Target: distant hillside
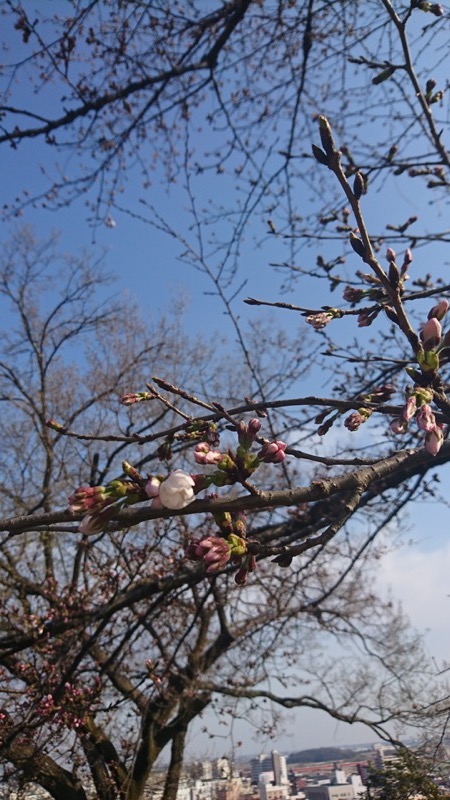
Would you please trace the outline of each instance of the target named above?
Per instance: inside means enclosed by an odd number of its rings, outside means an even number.
[[[353,750],[330,747],[322,747],[320,748],[310,749],[292,753],[287,757],[287,763],[311,763],[326,762],[344,760],[358,760],[360,754]]]

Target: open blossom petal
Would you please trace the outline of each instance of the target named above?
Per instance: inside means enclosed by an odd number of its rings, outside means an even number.
[[[194,500],[194,489],[195,483],[192,476],[182,470],[176,470],[170,475],[160,484],[159,493],[159,498],[163,506],[167,508],[174,509],[184,508]]]

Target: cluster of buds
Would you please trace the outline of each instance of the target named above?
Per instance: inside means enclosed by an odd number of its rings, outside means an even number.
[[[137,470],[127,462],[123,462],[123,469],[127,479],[116,479],[104,486],[80,486],[69,498],[69,509],[73,514],[85,513],[80,530],[86,533],[93,533],[104,529],[108,521],[122,507],[151,498],[153,508],[181,509],[191,503],[197,493],[211,485],[222,486],[244,481],[253,473],[261,463],[281,463],[285,458],[286,444],[279,440],[271,442],[262,440],[262,445],[257,453],[249,452],[257,439],[262,423],[256,417],[247,423],[240,422],[237,427],[239,445],[235,453],[231,450],[226,453],[214,449],[208,441],[202,441],[197,444],[194,451],[194,458],[198,464],[217,467],[213,475],[192,475],[180,469],[172,471],[167,477],[156,475],[143,478]],[[211,442],[217,443],[217,432],[207,429],[206,434]]]
[[[347,429],[353,432],[357,430],[361,424],[365,423],[372,413],[373,413],[371,409],[365,408],[363,407],[353,412],[345,419],[344,425]]]
[[[438,102],[443,99],[443,94],[442,90],[434,91],[437,85],[436,81],[432,78],[427,80],[425,90],[424,96],[428,106]],[[429,168],[426,174],[433,174],[440,178],[444,178],[444,184],[445,180],[442,168],[437,167],[432,170]]]
[[[343,295],[343,299],[348,302],[353,306],[360,302],[364,297],[366,297],[370,290],[365,290],[360,288],[354,287],[347,285],[344,290]]]
[[[438,370],[440,363],[448,359],[450,352],[450,331],[443,336],[441,322],[444,318],[449,308],[449,303],[447,299],[443,299],[436,304],[429,312],[427,321],[422,327],[420,335],[424,352],[419,353],[418,360],[421,368],[424,373],[432,373]]]
[[[114,480],[105,486],[87,487],[83,486],[77,489],[69,498],[69,510],[73,513],[85,513],[78,530],[86,535],[99,533],[104,530],[111,519],[122,508],[151,498],[153,507],[176,509],[186,507],[194,498],[194,488],[196,484],[193,477],[181,470],[175,470],[166,478],[149,476],[145,481],[140,475],[128,462],[123,462],[123,468],[128,480]]]
[[[175,440],[187,443],[200,440],[200,444],[206,444],[211,448],[218,447],[220,442],[219,432],[215,423],[199,420],[195,420],[186,425],[183,431],[169,434],[163,442],[158,446],[157,454],[160,461],[170,461],[173,456],[172,448]]]
[[[175,470],[165,477],[160,475],[149,475],[145,478],[127,462],[122,462],[126,479],[116,479],[104,486],[81,486],[69,497],[69,508],[72,513],[84,515],[79,526],[79,531],[86,535],[102,532],[121,508],[140,502],[150,500],[153,509],[182,509],[188,506],[199,492],[211,486],[223,486],[238,483],[246,485],[246,481],[262,463],[279,464],[285,460],[287,444],[279,440],[269,441],[257,438],[262,426],[260,420],[254,417],[247,423],[239,422],[237,426],[238,445],[235,451],[222,452],[216,448],[219,442],[216,426],[209,425],[201,428],[190,422],[186,430],[186,437],[196,439],[203,437],[195,446],[194,457],[197,464],[215,468],[212,474],[192,475],[180,469]],[[219,529],[218,535],[190,543],[186,554],[189,559],[205,562],[208,573],[222,569],[229,562],[239,565],[235,580],[241,584],[245,583],[247,574],[255,569],[255,558],[247,552],[245,515],[241,512],[213,514]],[[146,393],[136,395],[125,395],[127,405],[141,400]],[[255,452],[250,452],[256,443],[260,448]]]
[[[408,268],[412,262],[413,259],[411,250],[408,248],[405,252],[402,264],[399,268],[396,262],[397,257],[395,252],[392,248],[388,247],[386,253],[386,257],[388,264],[388,273],[389,281],[396,290],[398,287],[403,288],[403,283],[408,277],[407,272]]]
[[[177,435],[177,438],[185,442],[200,440],[207,443],[212,447],[218,447],[220,442],[220,437],[216,423],[202,420],[194,420],[186,425],[183,433]]]
[[[391,384],[384,384],[373,389],[370,393],[362,395],[356,398],[358,402],[365,403],[375,403],[379,404],[388,401],[396,388]],[[345,427],[351,431],[356,431],[364,423],[369,419],[374,410],[363,405],[356,411],[351,413],[346,419],[344,423]]]
[[[155,395],[151,392],[145,391],[134,393],[129,393],[125,394],[121,397],[119,402],[123,405],[128,406],[133,405],[137,403],[148,401],[154,399]]]
[[[207,442],[200,442],[195,446],[194,455],[195,460],[199,465],[208,466],[216,466],[223,470],[225,470],[234,466],[234,462],[228,454],[212,449]]]
[[[227,538],[220,536],[209,536],[202,540],[193,540],[188,546],[186,552],[186,556],[189,560],[196,561],[201,561],[205,564],[207,573],[213,573],[223,569],[228,563],[232,557],[241,558],[246,552],[246,541],[234,534],[230,534]]]
[[[265,463],[269,463],[278,464],[285,460],[285,452],[288,445],[282,441],[278,440],[277,441],[265,443],[257,455],[258,461]]]
[[[69,498],[69,507],[73,514],[82,512],[92,514],[98,513],[103,510],[109,505],[113,503],[118,499],[112,485],[108,486],[93,486],[95,487],[83,486],[79,487]]]
[[[262,445],[258,452],[250,452],[257,441],[258,435],[261,428],[260,419],[254,418],[247,423],[242,421],[237,424],[238,446],[236,451],[230,450],[224,452],[214,449],[206,442],[200,442],[195,446],[194,456],[197,463],[204,466],[216,466],[216,471],[208,476],[203,476],[203,482],[202,489],[212,485],[219,487],[246,481],[262,463],[269,463],[278,464],[285,460],[287,444],[281,441],[267,441],[261,440]]]
[[[60,700],[56,703],[54,695],[50,693],[46,695],[40,700],[38,708],[38,714],[42,717],[50,720],[57,725],[61,725],[70,729],[80,729],[85,723],[86,714],[89,714],[96,700],[97,691],[98,687],[93,689],[84,687],[83,689],[78,688],[73,684],[66,682],[64,685],[64,690]]]
[[[123,462],[123,469],[129,480],[116,479],[104,486],[100,485],[92,487],[84,486],[78,488],[69,498],[69,510],[76,514],[83,513],[84,515],[79,527],[80,532],[86,535],[96,534],[104,530],[108,523],[121,507],[133,504],[146,498],[142,479],[134,468],[127,462]]]
[[[415,7],[425,12],[429,12],[438,17],[443,16],[445,13],[444,7],[441,4],[429,2],[428,0],[414,0],[411,4],[413,8]]]
[[[312,326],[314,330],[319,331],[323,329],[334,319],[339,318],[343,316],[343,313],[340,309],[330,308],[325,311],[316,313],[310,314],[306,317],[306,322]]]
[[[186,550],[186,556],[189,560],[197,562],[202,561],[206,568],[206,573],[213,574],[224,569],[229,564],[240,566],[235,575],[235,582],[239,585],[245,585],[249,573],[254,571],[256,564],[256,560],[254,556],[248,553],[247,542],[243,537],[231,532],[226,536],[209,536],[202,540],[192,540]]]
[[[434,414],[430,405],[432,398],[432,391],[421,387],[415,387],[413,392],[408,396],[400,417],[395,418],[390,424],[391,430],[396,434],[402,434],[407,431],[411,420],[415,419],[419,429],[425,432],[425,436],[424,445],[428,453],[434,456],[439,452],[444,440],[444,426],[437,422]]]
[[[346,286],[343,293],[343,299],[354,307],[364,299],[380,302],[386,299],[386,292],[380,281],[380,279],[371,273],[364,273],[357,270],[357,275],[361,280],[370,285],[371,288],[365,289],[350,286]],[[386,252],[386,257],[388,264],[388,275],[390,283],[394,288],[402,290],[404,282],[408,277],[407,271],[413,259],[412,253],[409,247],[405,252],[401,266],[397,266],[395,251],[389,247]],[[384,304],[362,309],[358,317],[358,327],[369,327],[378,315],[383,307],[391,318],[388,307]],[[363,255],[364,247],[362,241],[353,233],[350,238],[350,242],[353,248],[358,254]]]
[[[245,585],[249,574],[256,569],[256,557],[248,551],[248,543],[246,539],[246,515],[244,511],[222,512],[213,512],[214,519],[219,529],[217,534],[206,537],[202,540],[192,540],[186,550],[186,556],[190,561],[203,562],[206,568],[206,573],[211,574],[219,572],[230,564],[238,567],[234,578],[237,585]]]
[[[249,450],[256,440],[261,428],[261,421],[257,418],[253,418],[247,423],[240,421],[238,424],[237,430],[239,446],[241,448],[245,451]]]

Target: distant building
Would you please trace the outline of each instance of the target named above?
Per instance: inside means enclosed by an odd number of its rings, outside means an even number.
[[[258,787],[260,800],[288,800],[290,785],[276,785],[271,782],[270,778],[273,778],[273,772],[261,773],[259,780]]]
[[[199,764],[200,775],[198,776],[203,780],[211,780],[213,776],[213,764],[209,761],[200,761]]]
[[[275,785],[280,786],[288,785],[289,781],[287,771],[287,765],[286,758],[277,751],[273,750],[271,754],[272,761],[272,765],[274,776],[274,781]]]
[[[251,778],[252,784],[257,785],[259,781],[259,777],[262,772],[272,771],[273,767],[272,762],[272,758],[266,754],[261,754],[255,758],[251,760],[250,764],[251,772]]]
[[[212,781],[203,781],[198,779],[191,783],[191,787],[190,800],[213,800],[213,794],[214,786]]]
[[[329,785],[309,786],[304,788],[304,792],[308,800],[355,800],[355,791],[353,786],[348,784],[344,784],[340,785]]]
[[[356,797],[365,794],[366,790],[366,786],[365,786],[361,776],[358,771],[358,773],[352,774],[350,777],[351,784],[353,787]]]
[[[230,778],[232,773],[230,761],[227,757],[223,757],[215,759],[212,766],[212,775],[214,779],[226,779]]]
[[[383,770],[387,765],[399,762],[399,753],[395,748],[380,744],[373,744],[374,758],[374,766],[376,770]]]
[[[219,780],[215,781],[215,792],[214,794],[215,800],[241,800],[241,798],[245,793],[245,789],[240,778],[234,778],[227,780]]]
[[[343,769],[339,769],[335,766],[334,775],[334,779],[333,784],[338,785],[345,784],[347,780],[345,771]]]

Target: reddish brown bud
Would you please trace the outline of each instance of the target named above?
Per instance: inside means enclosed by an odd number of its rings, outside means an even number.
[[[366,250],[364,245],[362,241],[352,232],[349,235],[350,244],[355,253],[362,258],[364,258],[366,254]]]
[[[391,284],[394,289],[398,287],[400,278],[399,272],[397,267],[394,261],[390,261],[388,271],[389,280]]]
[[[315,158],[320,164],[327,166],[329,166],[329,163],[327,155],[318,146],[314,144],[312,144],[312,151]],[[248,299],[246,302],[248,303]]]
[[[364,192],[365,188],[365,182],[363,177],[361,173],[357,172],[354,179],[353,188],[353,194],[358,201]]]
[[[386,258],[388,262],[395,262],[396,260],[396,254],[394,250],[392,248],[388,247],[386,253]]]
[[[322,145],[327,155],[330,156],[337,151],[336,150],[333,138],[331,127],[327,119],[323,116],[319,116],[318,120],[319,122],[319,131]]]
[[[398,324],[398,317],[394,309],[389,306],[384,306],[384,310],[389,320],[395,324]]]

